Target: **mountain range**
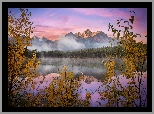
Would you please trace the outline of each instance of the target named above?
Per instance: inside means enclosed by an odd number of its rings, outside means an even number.
[[[101,31],[93,32],[92,32],[88,29],[82,33],[78,32],[79,33],[74,33],[74,34],[71,32],[67,34],[63,37],[58,40],[53,41],[49,39],[44,37],[40,38],[36,36],[33,36],[34,40],[32,42],[32,46],[29,46],[28,49],[32,50],[37,49],[37,51],[49,51],[54,50],[69,51],[82,49],[93,48],[97,48],[105,46],[110,46],[112,45],[108,42],[111,41],[113,46],[119,41],[115,38],[113,42],[112,40],[112,38],[107,36],[108,35]]]

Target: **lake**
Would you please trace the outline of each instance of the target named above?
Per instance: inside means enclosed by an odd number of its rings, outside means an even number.
[[[41,59],[42,63],[37,69],[38,72],[40,76],[41,77],[33,79],[37,82],[41,82],[39,81],[43,80],[44,75],[46,77],[44,81],[44,82],[36,84],[34,90],[28,88],[25,90],[29,93],[33,93],[35,96],[39,91],[39,90],[43,89],[49,85],[49,84],[55,76],[59,76],[58,72],[58,68],[59,70],[63,69],[63,66],[67,66],[67,70],[73,73],[75,77],[79,76],[84,75],[88,77],[91,77],[95,80],[90,80],[90,78],[86,81],[87,80],[82,80],[81,82],[81,86],[80,86],[78,91],[80,94],[79,99],[80,97],[83,101],[85,99],[86,91],[88,91],[91,93],[91,97],[90,106],[93,107],[100,107],[99,103],[101,103],[101,105],[107,103],[107,99],[104,100],[104,101],[100,99],[100,96],[98,92],[105,90],[105,87],[101,81],[103,81],[105,77],[104,76],[105,72],[106,74],[106,69],[103,64],[102,61],[106,59],[102,58],[98,58],[90,59],[91,58],[86,59],[82,59],[66,58],[43,58]],[[141,90],[142,101],[144,101],[144,105],[143,103],[142,106],[147,106],[147,72],[144,72],[142,77]],[[126,87],[128,86],[127,82],[130,81],[121,75],[119,70],[118,69],[118,65],[121,64],[121,60],[117,59],[116,62],[117,69],[116,67],[115,70],[115,75],[119,77],[119,82],[123,85],[121,86]],[[139,84],[137,76],[135,79],[136,85],[138,85]],[[139,105],[139,100],[135,100],[136,104]],[[121,97],[120,99],[122,100],[125,99]],[[111,78],[115,79],[115,76]]]

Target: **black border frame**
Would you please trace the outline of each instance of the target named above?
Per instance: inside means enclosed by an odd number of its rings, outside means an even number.
[[[2,57],[3,59],[2,66],[2,112],[152,112],[152,2],[2,2],[2,50]],[[57,107],[59,108],[53,107],[48,108],[42,107],[38,107],[31,108],[33,107],[26,108],[22,107],[16,108],[18,107],[8,107],[6,100],[8,99],[7,94],[7,81],[8,79],[6,75],[6,69],[8,68],[7,63],[7,37],[8,32],[7,34],[8,29],[7,26],[8,8],[20,8],[18,7],[27,8],[75,8],[147,8],[147,45],[147,72],[147,107],[126,107],[128,108],[122,107],[115,108],[111,107],[100,107],[102,108],[96,107],[86,107],[82,108],[78,107],[70,108],[64,107],[66,108]]]

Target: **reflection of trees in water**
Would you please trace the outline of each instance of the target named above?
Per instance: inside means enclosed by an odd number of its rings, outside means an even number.
[[[41,64],[44,65],[53,65],[58,67],[61,66],[65,65],[69,66],[70,65],[74,66],[78,66],[90,68],[99,68],[104,69],[105,67],[104,68],[104,64],[108,59],[106,58],[102,59],[98,58],[94,58],[82,59],[66,58],[41,58]],[[114,61],[115,59],[115,68],[116,70],[120,70],[120,64],[124,63],[123,62],[123,60],[115,58]],[[147,63],[145,61],[144,66],[144,70],[145,72],[147,67],[146,66]]]
[[[66,58],[42,58],[42,65],[37,69],[40,75],[44,76],[51,73],[57,73],[58,69],[63,69],[61,68],[65,65],[67,65],[68,70],[72,71],[74,74],[74,76],[81,76],[81,72],[83,72],[84,75],[89,76],[93,76],[97,79],[99,80],[102,79],[103,81],[106,74],[106,69],[104,65],[108,60],[107,58],[102,60],[103,59],[96,58],[90,59],[92,58],[86,59],[82,59]],[[121,67],[119,66],[123,63],[121,59],[115,59],[115,75],[119,75],[120,73]],[[146,65],[147,63],[145,62],[143,67],[143,71],[146,71]],[[125,65],[124,68],[122,69],[125,69]],[[45,64],[46,63],[48,64]]]

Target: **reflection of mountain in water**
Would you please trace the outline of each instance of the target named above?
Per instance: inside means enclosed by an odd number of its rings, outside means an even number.
[[[67,71],[69,72],[73,72],[74,77],[79,77],[83,75],[88,76],[93,76],[97,79],[101,79],[103,78],[103,74],[107,73],[106,72],[106,69],[103,69],[94,67],[92,68],[93,67],[90,68],[82,66],[83,67],[79,66],[75,66],[69,65],[67,67]],[[40,76],[45,76],[51,73],[59,73],[58,69],[59,71],[60,69],[60,72],[64,71],[62,70],[64,65],[56,66],[52,65],[54,66],[50,65],[40,65],[38,69],[37,70]]]
[[[92,58],[82,59],[66,58],[43,58],[41,59],[42,65],[40,65],[38,69],[37,69],[40,75],[44,76],[51,73],[58,73],[58,69],[61,70],[62,70],[64,65],[67,66],[67,70],[73,72],[74,76],[77,77],[75,76],[79,76],[83,75],[81,73],[82,71],[84,75],[89,76],[94,76],[95,78],[100,80],[106,72],[106,68],[105,68],[101,58],[96,58],[90,59]],[[118,64],[121,62],[117,60],[116,59],[116,64]],[[118,67],[115,68],[117,75],[118,73],[117,71]]]
[[[74,77],[79,77],[83,75],[88,76],[92,76],[98,80],[104,80],[106,73],[106,68],[105,68],[101,58],[97,59],[98,58],[90,59],[90,58],[86,60],[87,59],[81,59],[65,58],[43,58],[42,61],[42,66],[41,64],[37,70],[40,76],[45,76],[51,73],[59,73],[58,71],[58,69],[61,73],[64,65],[67,66],[67,71],[69,72],[73,72]],[[120,74],[120,70],[119,70],[118,66],[120,66],[121,62],[121,60],[116,59],[115,61],[116,65],[115,70],[115,74],[118,75]],[[87,82],[91,83],[90,82],[91,78],[87,78]],[[146,64],[145,65],[146,67]],[[146,72],[146,69],[145,70]]]
[[[85,76],[83,81],[84,81],[88,84],[90,84],[92,82],[97,82],[101,81],[97,79],[92,76]]]

